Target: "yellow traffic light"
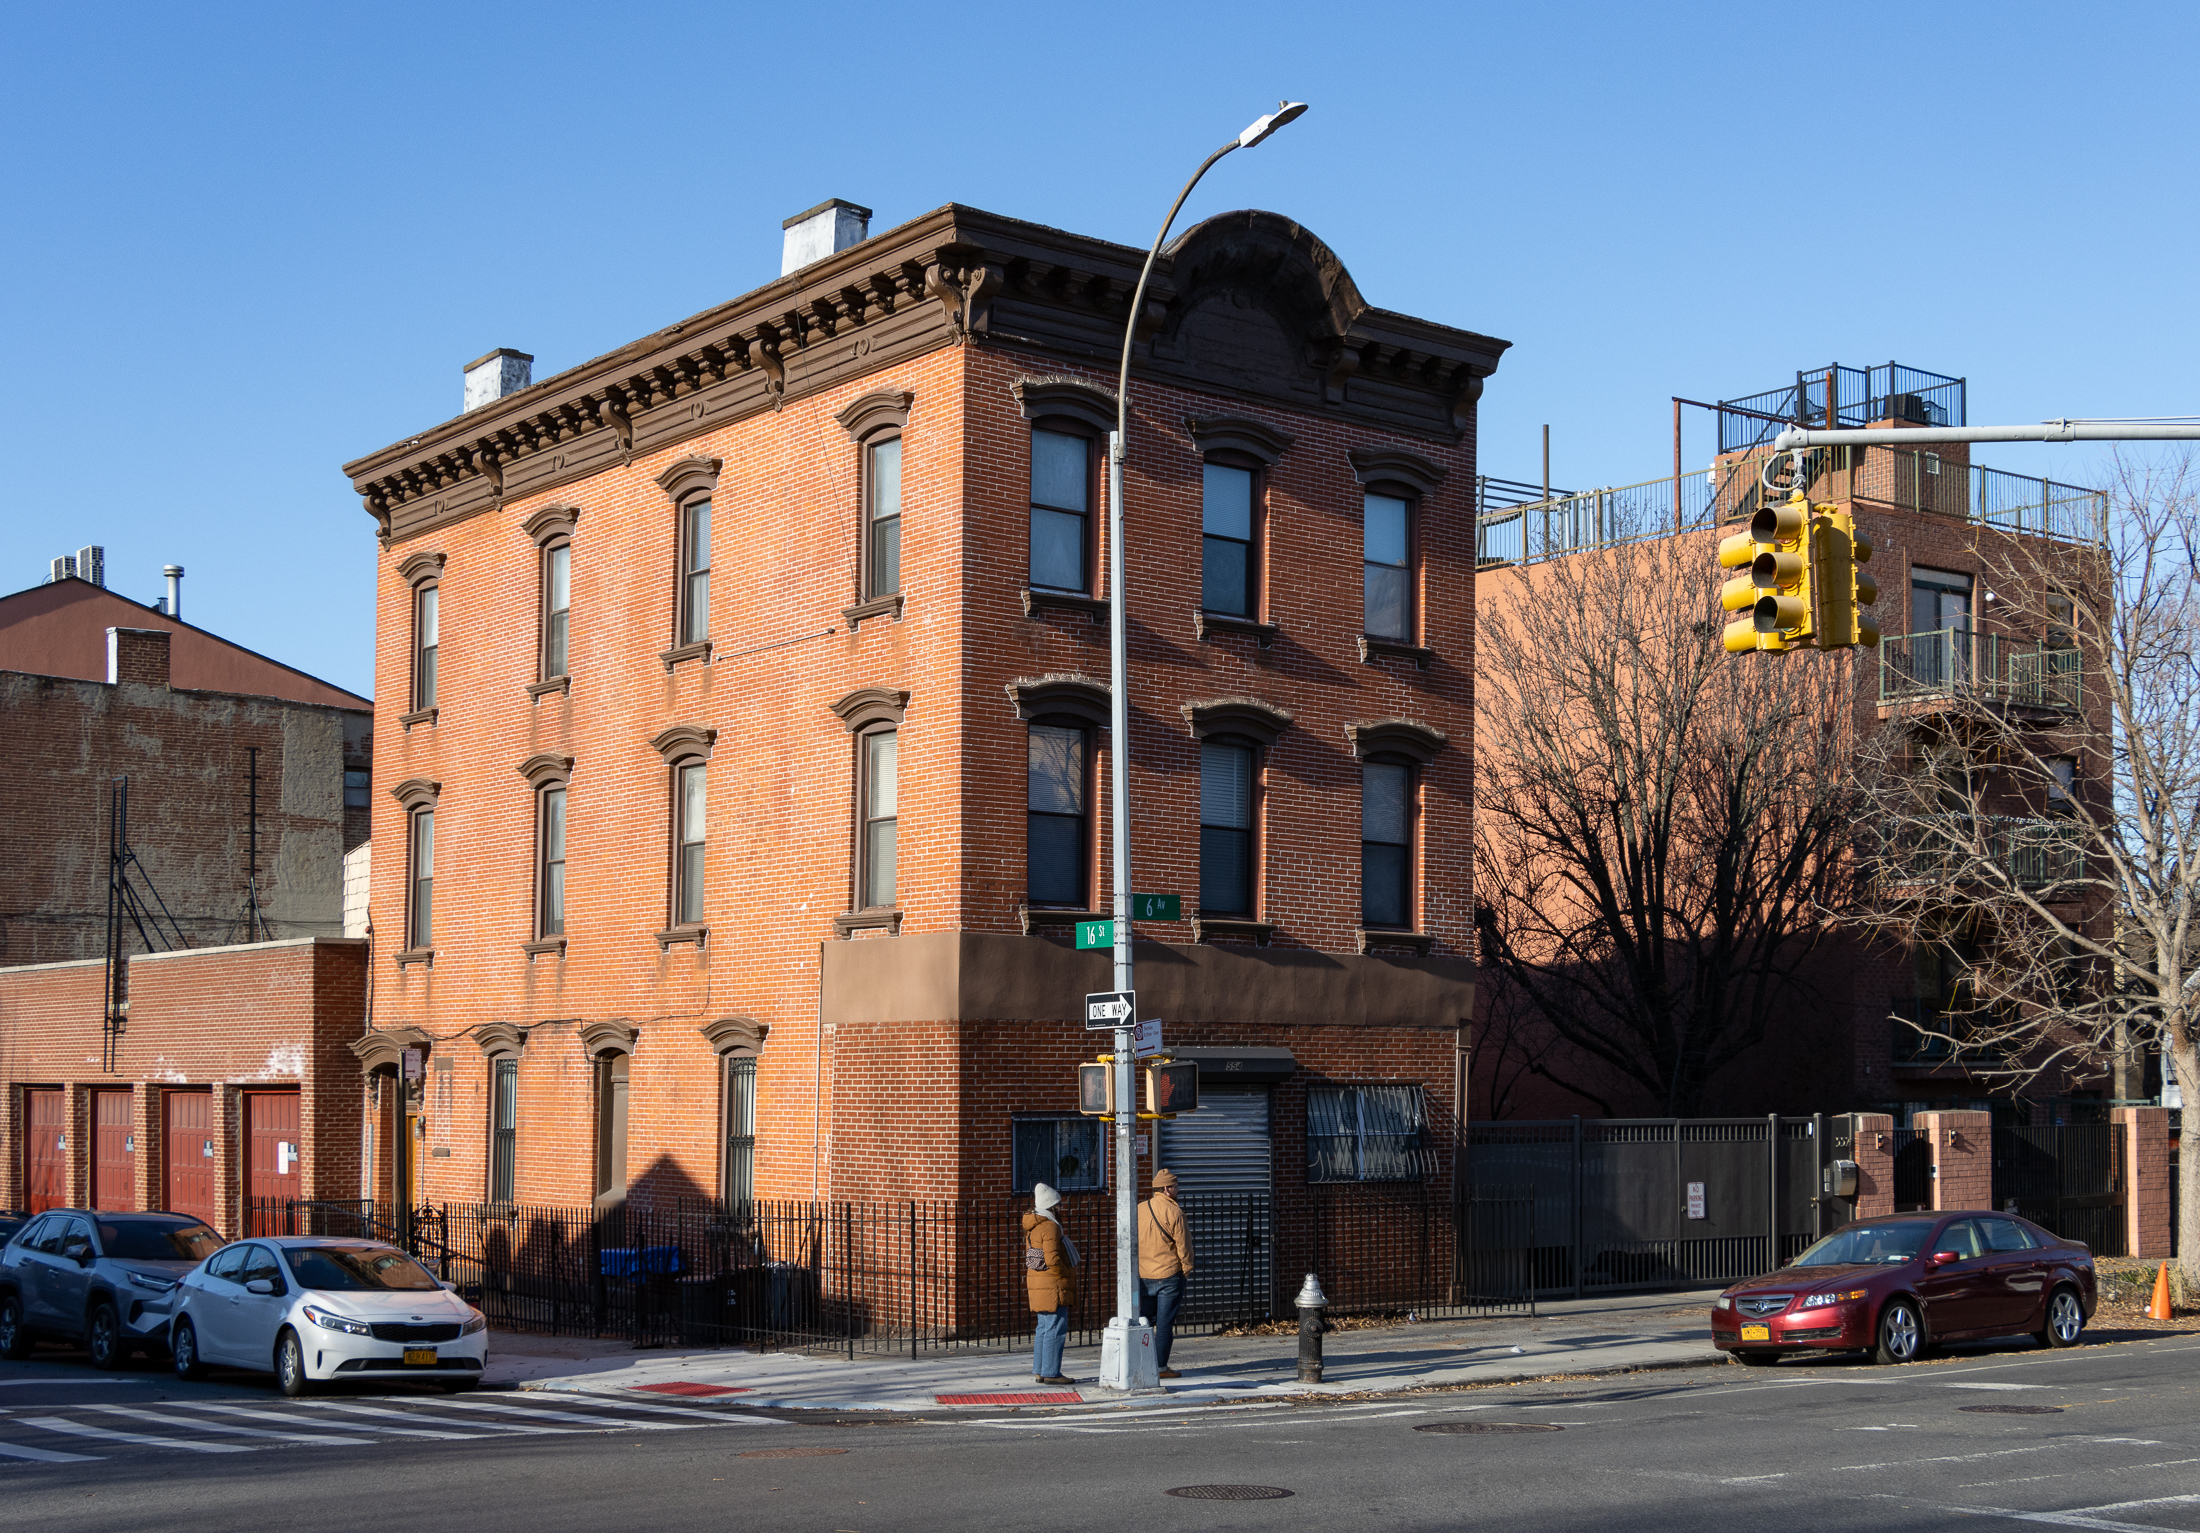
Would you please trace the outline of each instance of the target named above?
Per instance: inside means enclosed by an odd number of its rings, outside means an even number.
[[[1727,624],[1722,642],[1729,654],[1760,650],[1784,650],[1807,639],[1811,625],[1811,509],[1807,498],[1798,491],[1784,504],[1762,506],[1752,518],[1748,532],[1727,537],[1718,548],[1721,567],[1747,569],[1747,574],[1728,579],[1720,592],[1723,610],[1749,613],[1750,617]]]
[[[1878,644],[1879,630],[1859,609],[1877,600],[1876,582],[1856,568],[1873,552],[1870,542],[1856,534],[1852,515],[1831,505],[1813,508],[1812,541],[1816,550],[1818,597],[1820,603],[1817,642],[1821,649],[1834,649],[1859,644],[1871,646]]]

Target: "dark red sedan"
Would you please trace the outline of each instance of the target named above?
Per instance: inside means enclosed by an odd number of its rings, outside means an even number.
[[[1711,1315],[1714,1344],[1752,1365],[1768,1364],[1787,1354],[1870,1349],[1881,1363],[1913,1362],[1931,1346],[1954,1340],[2028,1334],[2049,1348],[2075,1346],[2096,1307],[2096,1284],[2092,1252],[2080,1242],[2062,1239],[2017,1216],[1987,1212],[1903,1214],[1855,1222],[1815,1244],[1777,1272],[1736,1283],[1716,1299]]]

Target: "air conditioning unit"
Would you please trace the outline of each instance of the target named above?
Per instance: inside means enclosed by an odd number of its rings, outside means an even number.
[[[1919,395],[1912,393],[1890,395],[1886,400],[1883,418],[1919,425],[1931,424],[1927,403]]]

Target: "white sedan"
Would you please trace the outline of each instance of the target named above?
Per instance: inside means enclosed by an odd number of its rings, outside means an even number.
[[[434,1381],[453,1393],[476,1383],[487,1357],[486,1320],[405,1252],[378,1241],[322,1237],[248,1239],[228,1245],[183,1277],[173,1305],[169,1344],[178,1377],[198,1379],[209,1364],[273,1372],[285,1396],[302,1395],[318,1381],[357,1377],[402,1375]]]

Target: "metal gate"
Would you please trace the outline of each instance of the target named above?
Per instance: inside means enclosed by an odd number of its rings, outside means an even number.
[[[1273,1303],[1271,1203],[1272,1169],[1269,1092],[1264,1088],[1216,1088],[1203,1085],[1197,1111],[1156,1125],[1160,1133],[1155,1167],[1176,1173],[1196,1262],[1178,1312],[1185,1324],[1208,1323],[1212,1317],[1268,1313]]]
[[[67,1204],[66,1092],[58,1089],[27,1089],[21,1094],[26,1129],[23,1143],[25,1210],[33,1214]]]
[[[2125,1255],[2127,1222],[2124,1210],[2123,1127],[2110,1122],[2048,1126],[1996,1125],[1993,1131],[1992,1199],[1996,1208],[2014,1212],[2061,1237],[2085,1242],[2097,1257]]]

